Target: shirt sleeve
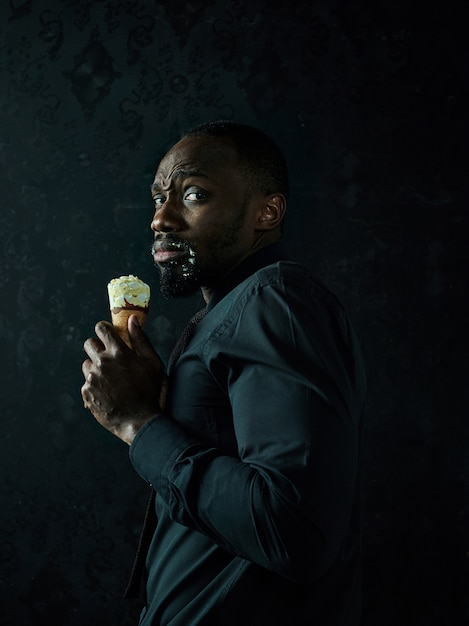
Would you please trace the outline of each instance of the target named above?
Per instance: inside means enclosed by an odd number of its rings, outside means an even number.
[[[321,575],[334,561],[346,536],[357,490],[358,450],[358,423],[362,402],[362,376],[355,339],[342,308],[317,287],[287,287],[283,284],[259,286],[236,305],[230,321],[205,344],[204,357],[211,376],[229,393],[239,457],[226,456],[215,448],[203,445],[165,414],[157,416],[136,438],[131,448],[131,459],[138,472],[144,477],[153,476],[155,488],[168,505],[172,519],[201,532],[232,553],[252,561],[293,581],[306,583]]]

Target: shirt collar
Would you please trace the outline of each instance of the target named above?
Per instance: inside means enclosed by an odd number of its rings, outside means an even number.
[[[211,297],[207,305],[207,310],[211,310],[215,305],[233,289],[244,280],[262,268],[282,260],[288,260],[289,258],[282,243],[277,242],[262,248],[242,261],[233,271],[229,273],[222,285],[215,288]]]

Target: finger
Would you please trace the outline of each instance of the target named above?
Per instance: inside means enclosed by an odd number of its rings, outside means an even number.
[[[104,346],[103,342],[96,338],[92,337],[87,339],[84,343],[83,348],[86,353],[90,358],[92,360],[96,360],[99,354],[105,350],[105,346]]]
[[[95,325],[95,330],[96,334],[101,341],[104,346],[106,350],[110,348],[115,348],[117,343],[118,345],[123,343],[119,336],[117,332],[111,323],[106,321],[100,321]]]
[[[85,380],[87,380],[91,370],[92,365],[92,361],[89,359],[88,359],[84,361],[82,365],[82,372],[84,376]]]
[[[87,384],[85,383],[81,388],[81,394],[83,402],[85,408],[89,409],[91,405],[91,401],[89,389]]]
[[[136,315],[130,315],[128,322],[128,327],[129,335],[134,352],[140,356],[147,357],[153,357],[157,356],[155,351],[147,336],[144,332],[140,325]]]

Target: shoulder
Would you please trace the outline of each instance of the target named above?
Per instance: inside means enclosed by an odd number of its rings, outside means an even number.
[[[227,331],[230,327],[240,329],[241,324],[246,332],[246,326],[253,328],[260,325],[264,327],[282,325],[295,319],[300,323],[307,318],[309,327],[315,318],[329,317],[342,318],[345,314],[342,304],[335,294],[308,268],[296,262],[283,260],[261,268],[241,282],[221,300],[213,308],[203,321],[203,325],[209,334],[213,332],[218,335]]]
[[[333,313],[341,313],[344,308],[340,300],[322,280],[307,267],[297,262],[291,261],[280,261],[262,268],[243,282],[236,293],[232,293],[233,301],[244,303],[251,302],[252,298],[267,299],[272,298],[284,300],[286,303],[299,301],[301,308],[307,307],[310,303],[314,308],[323,307]]]

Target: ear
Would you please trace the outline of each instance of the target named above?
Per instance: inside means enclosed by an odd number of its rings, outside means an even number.
[[[280,225],[284,216],[286,208],[286,199],[282,194],[277,193],[270,195],[263,198],[258,214],[256,225],[256,230],[271,230]]]

